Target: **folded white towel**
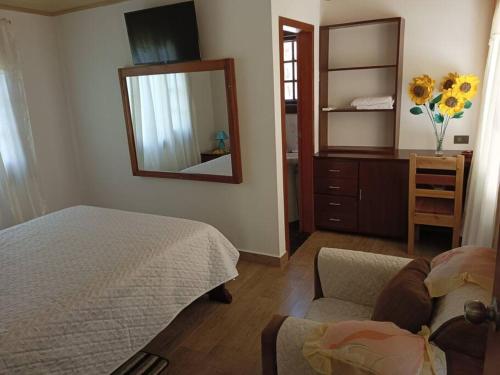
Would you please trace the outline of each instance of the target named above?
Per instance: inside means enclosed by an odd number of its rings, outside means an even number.
[[[393,103],[386,103],[388,104],[384,104],[366,105],[360,105],[356,106],[356,109],[360,110],[364,110],[383,109],[393,109]]]
[[[362,106],[368,106],[382,104],[391,104],[391,106],[394,102],[394,99],[390,96],[382,96],[378,97],[362,97],[356,98],[351,102],[351,106],[355,107]]]

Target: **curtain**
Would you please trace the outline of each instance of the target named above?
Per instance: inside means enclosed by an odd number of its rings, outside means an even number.
[[[46,206],[40,191],[36,169],[36,158],[22,75],[19,65],[19,60],[13,37],[10,31],[10,23],[5,20],[0,20],[0,228],[4,228],[46,213]]]
[[[132,120],[133,124],[139,168],[154,171],[178,171],[200,163],[200,151],[191,108],[187,77],[184,73],[169,74],[129,77],[127,79]]]
[[[483,94],[479,122],[478,135],[475,147],[466,202],[463,244],[478,245],[492,247],[497,229],[495,222],[497,206],[499,197],[500,169],[500,1],[497,0],[489,46],[489,51],[483,83]]]

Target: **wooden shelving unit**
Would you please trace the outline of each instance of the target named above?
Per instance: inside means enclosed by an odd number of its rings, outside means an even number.
[[[391,68],[395,68],[398,66],[394,64],[388,64],[386,65],[379,65],[367,66],[351,67],[333,68],[329,68],[328,71],[336,71],[353,70],[357,70],[376,69]]]
[[[393,112],[395,111],[394,107],[393,109],[366,109],[346,108],[338,108],[326,110],[323,107],[322,111],[325,112]]]
[[[320,29],[320,104],[319,127],[319,143],[321,151],[368,153],[393,153],[398,149],[402,84],[402,71],[404,36],[404,18],[397,17],[323,26]],[[360,92],[356,96],[393,95],[394,101],[393,109],[382,109],[360,110],[347,106],[353,98],[340,98],[342,94],[346,95],[357,90]],[[343,144],[342,137],[335,138],[335,129],[342,129],[337,133],[349,138],[348,144]],[[356,138],[355,131],[360,131],[359,139],[363,138],[363,142],[357,146],[352,140]],[[376,92],[378,82],[386,86],[386,92]],[[370,43],[363,38],[363,32],[367,38],[378,38],[375,43]],[[363,93],[364,85],[372,84],[368,93]],[[372,134],[373,144],[369,144],[368,133]],[[354,46],[362,46],[357,51]]]

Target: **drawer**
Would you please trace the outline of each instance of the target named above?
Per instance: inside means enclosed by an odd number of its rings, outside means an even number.
[[[326,178],[315,178],[315,193],[320,194],[336,195],[345,196],[349,196],[358,197],[358,179]]]
[[[337,230],[350,231],[355,232],[357,229],[357,214],[348,214],[340,213],[338,214],[320,211],[315,213],[315,225],[319,228]]]
[[[338,196],[320,195],[315,195],[314,201],[315,201],[315,213],[336,214],[346,214],[357,215],[358,202],[357,198],[351,197]]]
[[[316,177],[344,178],[358,178],[358,167],[359,163],[357,161],[353,161],[336,159],[315,159],[315,168],[314,172]]]

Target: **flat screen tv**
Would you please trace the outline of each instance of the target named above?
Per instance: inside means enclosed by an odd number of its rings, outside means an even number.
[[[185,61],[200,60],[197,23],[194,2],[190,1],[165,6],[126,13],[125,18],[134,64],[176,63]]]

